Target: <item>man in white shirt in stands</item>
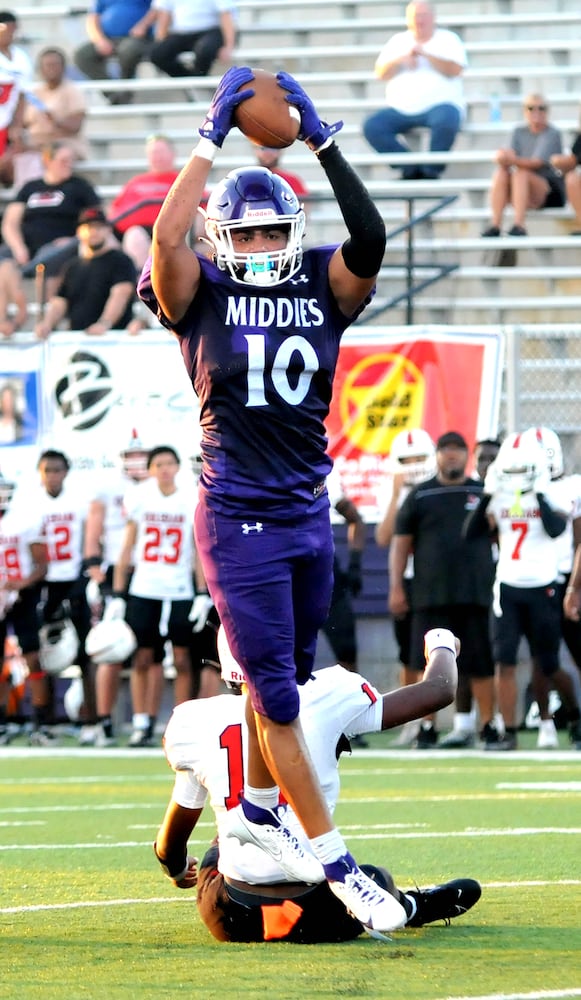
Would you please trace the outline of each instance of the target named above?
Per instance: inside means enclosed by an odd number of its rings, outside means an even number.
[[[216,58],[226,65],[231,61],[237,36],[237,5],[235,0],[153,0],[152,8],[157,14],[155,29],[156,40],[149,55],[151,62],[158,68],[172,77],[208,75]],[[183,60],[179,57],[187,52],[188,58]]]
[[[407,153],[411,149],[398,137],[423,126],[430,131],[430,152],[446,152],[451,149],[462,123],[465,107],[461,75],[467,64],[467,57],[463,43],[456,33],[436,26],[434,8],[427,2],[411,2],[406,9],[407,30],[393,35],[380,52],[375,65],[375,77],[386,82],[386,107],[369,116],[363,124],[364,137],[376,151],[382,153]],[[437,179],[445,168],[444,164],[417,164],[405,165],[401,179]]]

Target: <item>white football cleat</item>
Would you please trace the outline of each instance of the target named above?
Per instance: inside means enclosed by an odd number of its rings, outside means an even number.
[[[311,883],[322,883],[325,879],[323,868],[315,856],[305,852],[296,837],[284,826],[275,810],[267,810],[272,813],[273,823],[259,824],[248,820],[241,805],[228,812],[229,825],[226,835],[235,838],[242,844],[251,843],[261,849],[277,863],[289,880]]]
[[[338,879],[329,878],[328,882],[330,890],[342,901],[349,913],[359,920],[372,936],[376,937],[376,932],[392,931],[402,927],[406,924],[408,917],[405,909],[392,894],[383,889],[359,868],[351,855],[347,854],[332,866],[327,866],[327,870],[339,866],[344,871],[336,872],[342,876]]]

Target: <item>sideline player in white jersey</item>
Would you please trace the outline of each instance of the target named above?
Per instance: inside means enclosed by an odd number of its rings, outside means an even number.
[[[538,442],[545,452],[551,483],[551,495],[556,498],[558,507],[568,514],[566,530],[557,539],[560,552],[558,582],[561,605],[561,634],[573,661],[581,672],[581,626],[567,617],[564,612],[563,602],[572,571],[575,548],[581,541],[581,476],[577,474],[566,474],[562,445],[557,433],[548,427],[529,427],[524,436]],[[537,746],[543,748],[558,747],[558,735],[549,707],[549,696],[552,685],[536,668],[535,673],[535,696],[539,709],[539,733]]]
[[[385,512],[375,531],[375,541],[379,547],[389,547],[394,533],[397,512],[414,486],[436,474],[437,469],[435,445],[429,433],[420,427],[399,432],[393,439],[390,451],[390,469],[392,474],[387,487],[378,499],[378,504]],[[400,680],[401,685],[414,684],[418,679],[417,671],[410,668],[411,610],[392,618],[401,667]],[[394,744],[400,746],[413,745],[418,735],[420,724],[419,720],[412,720],[404,726]],[[404,583],[409,607],[411,608],[411,584],[413,577],[413,555],[410,555],[404,574]]]
[[[149,476],[147,465],[149,449],[145,447],[137,432],[133,428],[128,446],[120,452],[120,467],[100,478],[95,495],[90,503],[85,532],[84,565],[88,581],[86,593],[93,620],[97,620],[102,616],[109,619],[110,614],[105,602],[109,603],[113,588],[113,570],[121,552],[126,524],[126,508],[130,503],[130,495],[133,488]],[[117,745],[113,725],[113,713],[118,696],[122,663],[98,663],[95,675],[97,725],[92,730],[90,742],[101,747]],[[160,639],[159,647],[155,652],[157,663],[163,660],[163,644]]]
[[[496,662],[499,708],[505,724],[505,735],[493,748],[512,751],[517,745],[517,696],[516,667],[519,641],[524,635],[537,668],[558,691],[569,712],[571,738],[576,746],[581,737],[579,708],[571,676],[560,666],[561,618],[562,595],[558,585],[559,564],[561,552],[557,539],[566,529],[567,513],[558,509],[560,498],[552,491],[545,453],[535,438],[515,432],[506,438],[486,475],[483,495],[478,506],[467,518],[466,529],[469,538],[485,530],[496,530],[498,537],[498,558],[494,588],[492,628],[494,657]]]
[[[133,730],[129,742],[134,748],[151,744],[162,696],[164,682],[163,665],[153,655],[159,644],[163,601],[171,602],[166,634],[172,645],[175,670],[174,699],[176,705],[188,699],[191,689],[191,666],[188,646],[192,627],[189,617],[194,596],[195,553],[193,531],[195,495],[175,483],[181,462],[174,448],[163,445],[151,450],[148,457],[149,478],[132,491],[126,511],[127,519],[123,544],[113,576],[113,612],[125,610],[124,600],[131,565],[133,567],[125,616],[137,639],[138,647],[133,657],[130,681],[133,711]]]
[[[85,653],[84,644],[90,625],[89,611],[85,595],[85,581],[82,568],[84,528],[90,500],[89,494],[80,486],[67,481],[71,463],[62,451],[47,449],[41,455],[37,464],[41,486],[38,494],[30,494],[32,506],[38,505],[48,552],[48,565],[43,594],[42,616],[44,624],[52,624],[70,618],[78,634],[79,646],[77,662],[82,672],[84,701],[83,722],[91,727],[95,721],[95,693],[91,665]]]
[[[229,834],[228,811],[237,805],[247,766],[247,729],[244,716],[244,699],[223,695],[203,702],[187,702],[175,709],[164,735],[165,754],[176,775],[173,792],[154,847],[163,869],[178,888],[198,887],[197,905],[201,917],[217,940],[253,941],[282,940],[307,943],[350,940],[363,933],[363,925],[346,911],[324,880],[312,886],[289,879],[275,861],[254,844],[242,844]],[[317,671],[300,691],[300,715],[306,742],[330,810],[334,811],[341,789],[337,760],[353,735],[384,730],[452,702],[457,682],[456,656],[459,643],[448,629],[435,629],[426,635],[427,668],[422,682],[382,696],[365,678],[336,665]],[[457,880],[429,891],[399,892],[386,869],[365,866],[366,873],[392,892],[405,911],[405,921],[410,927],[459,915],[479,900],[480,886],[472,880]],[[218,840],[207,853],[200,866],[187,853],[187,842],[208,799],[214,811],[218,829]],[[233,659],[221,629],[218,643],[224,678],[239,690],[245,678]],[[285,826],[308,852],[308,841],[290,807],[285,811]]]
[[[47,677],[39,664],[39,628],[38,605],[40,597],[40,585],[46,574],[47,554],[42,532],[41,517],[35,509],[27,505],[22,496],[17,507],[13,501],[16,484],[6,480],[0,475],[0,652],[2,656],[9,627],[13,630],[28,668],[32,703],[33,728],[29,740],[34,745],[51,745],[53,738],[48,723],[50,708],[50,693]],[[0,746],[8,744],[13,736],[6,719],[6,708],[9,692],[7,682],[0,680]]]

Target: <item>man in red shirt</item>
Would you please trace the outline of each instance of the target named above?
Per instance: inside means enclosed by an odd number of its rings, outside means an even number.
[[[149,168],[147,172],[137,175],[127,182],[110,206],[109,217],[114,226],[115,233],[121,241],[123,250],[133,259],[137,271],[140,272],[149,254],[152,230],[162,203],[178,174],[175,162],[175,149],[170,139],[162,135],[154,135],[149,137],[146,143],[146,155]]]

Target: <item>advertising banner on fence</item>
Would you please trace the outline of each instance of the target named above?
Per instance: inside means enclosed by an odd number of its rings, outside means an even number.
[[[134,338],[122,333],[97,338],[75,333],[56,333],[46,342],[0,346],[0,396],[3,402],[0,423],[0,467],[5,475],[33,472],[40,449],[50,447],[66,452],[76,473],[98,472],[113,466],[135,430],[146,448],[169,442],[176,448],[185,467],[199,450],[198,406],[175,338],[162,331],[148,331]],[[360,327],[344,336],[338,363],[332,407],[327,423],[330,452],[335,461],[344,491],[359,507],[368,522],[379,517],[378,496],[388,471],[391,440],[402,429],[424,427],[434,439],[445,430],[460,430],[471,447],[477,439],[496,434],[502,377],[503,347],[501,331],[475,329],[462,332],[437,327],[417,328]]]
[[[477,329],[459,332],[445,328],[358,328],[343,337],[335,381],[333,403],[327,423],[330,453],[334,459],[345,493],[357,504],[366,520],[375,521],[383,512],[378,510],[378,496],[389,470],[389,455],[393,438],[402,430],[422,427],[435,439],[449,429],[463,433],[471,449],[477,439],[496,435],[500,402],[503,356],[502,332]]]

